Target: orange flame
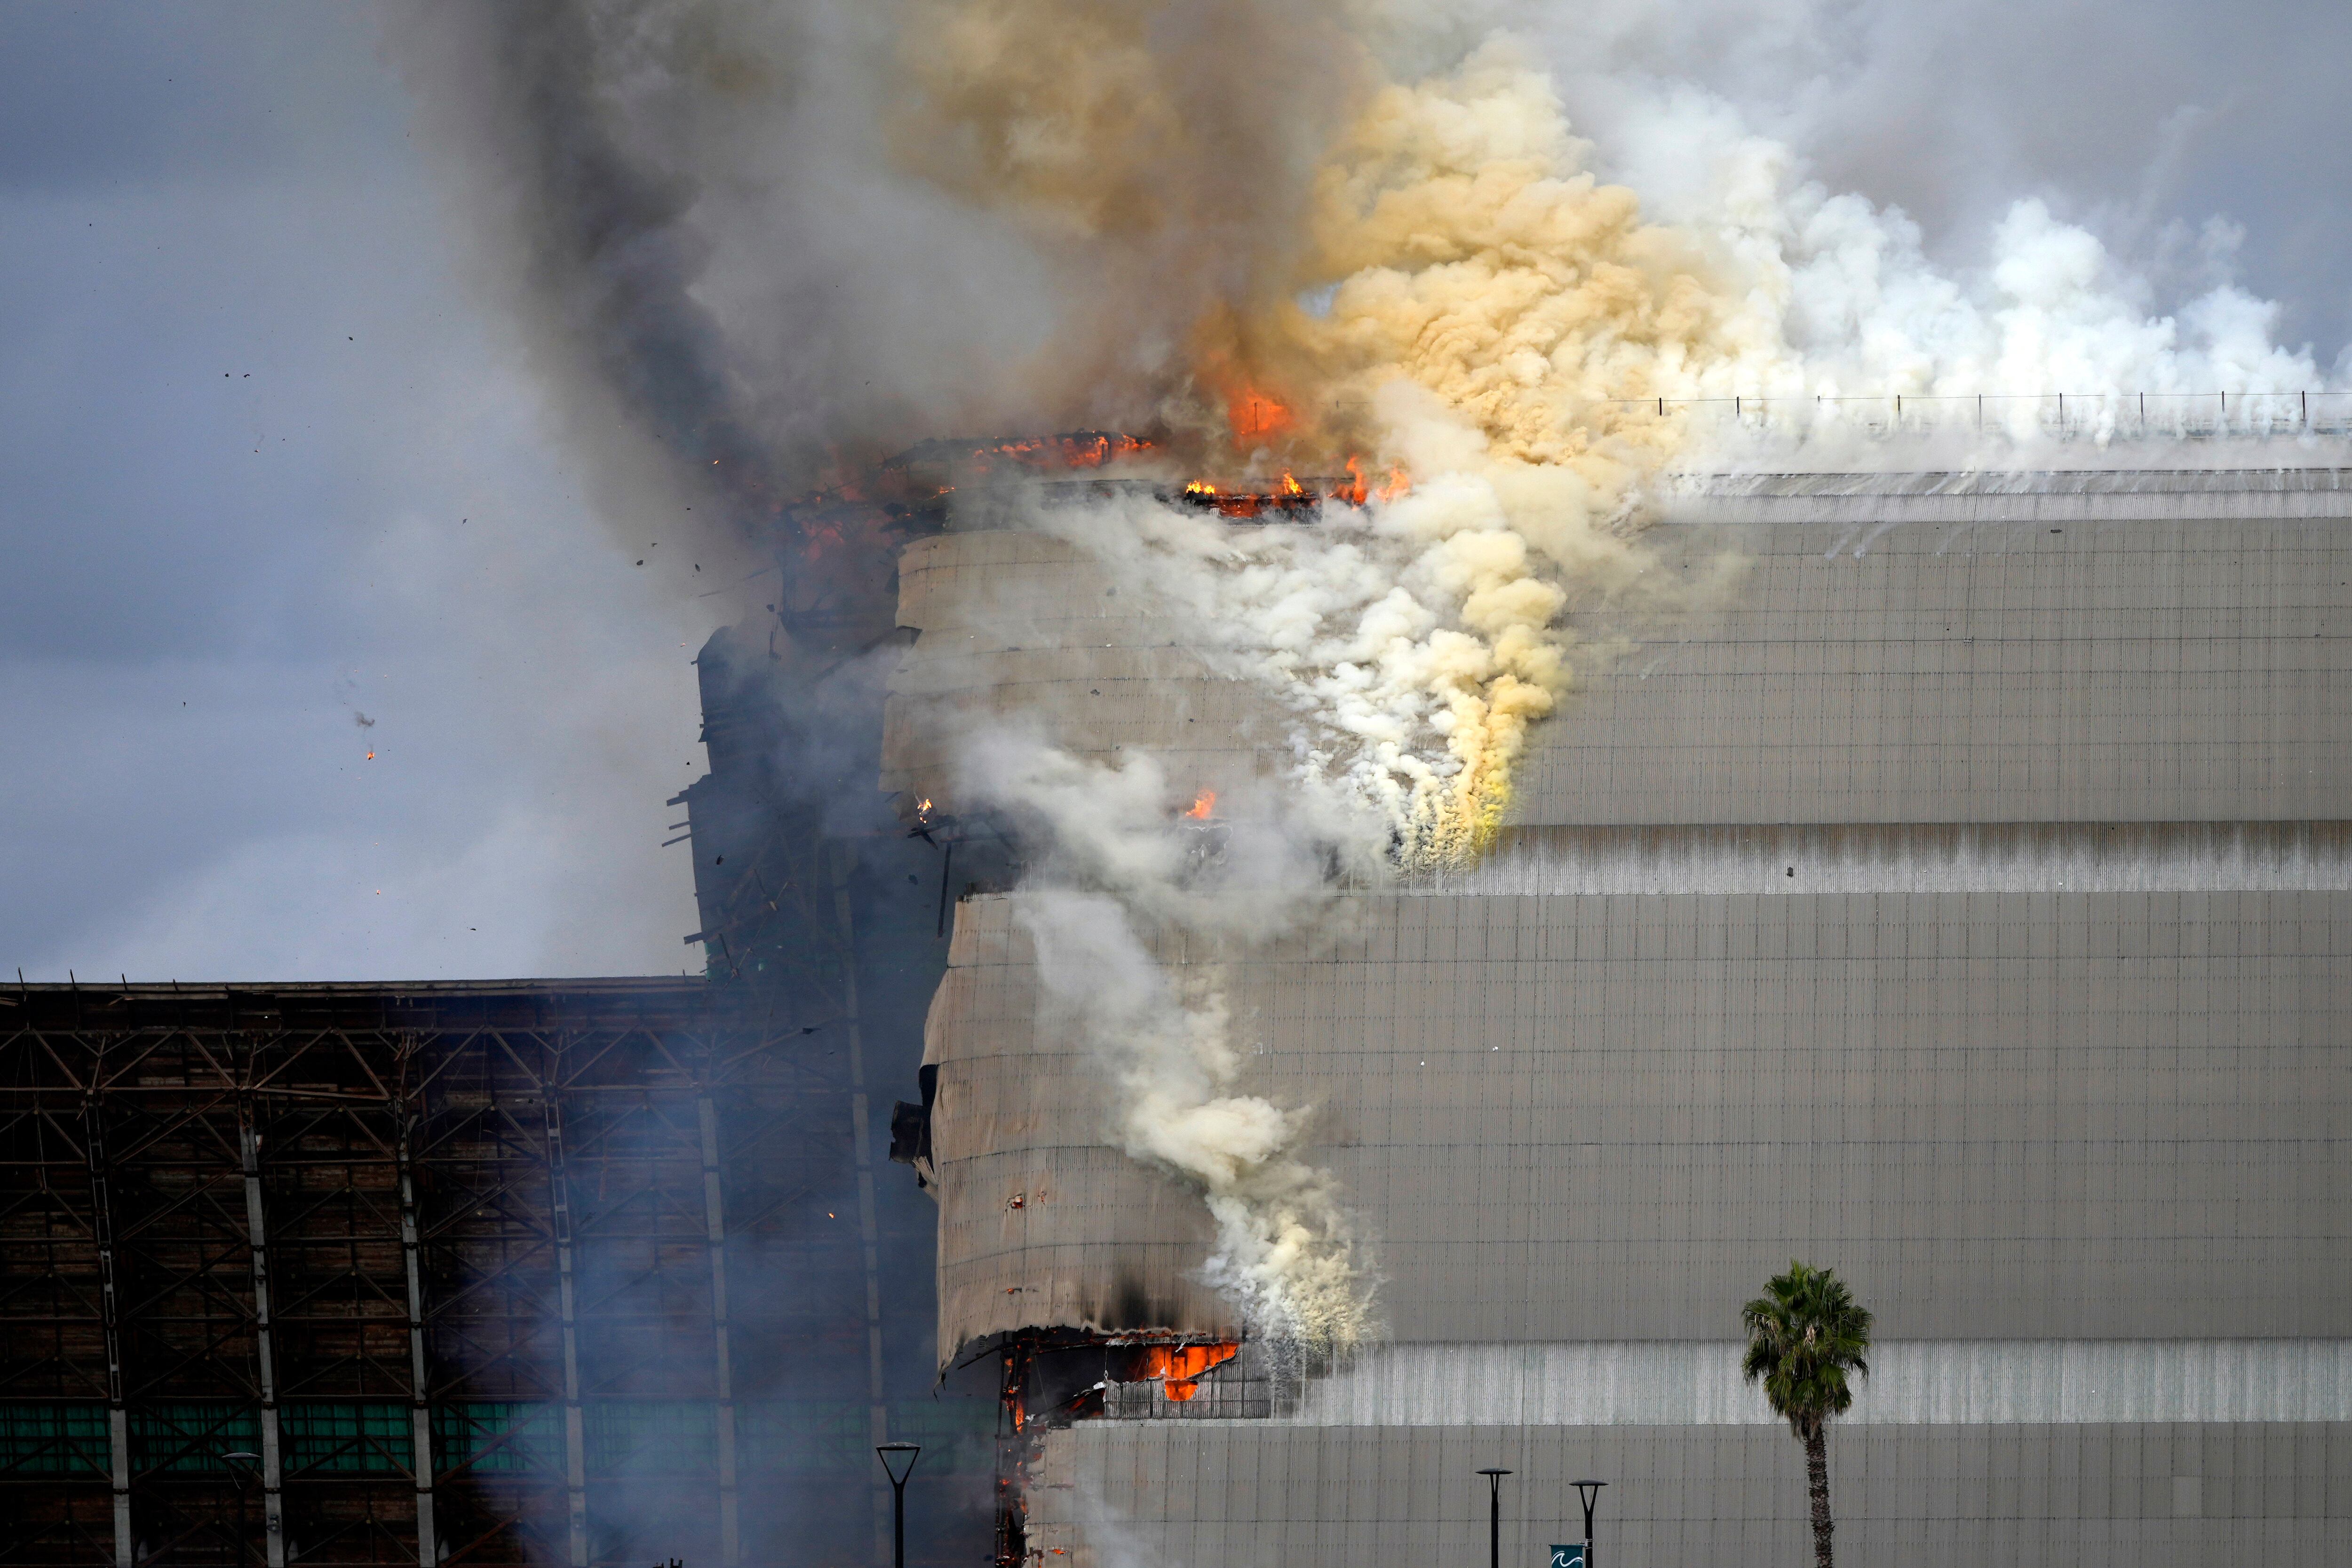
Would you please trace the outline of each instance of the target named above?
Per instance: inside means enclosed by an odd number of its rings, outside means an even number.
[[[1005,458],[1019,466],[1034,469],[1095,468],[1151,449],[1151,443],[1140,438],[1115,433],[1086,432],[975,444],[961,454],[984,474],[992,470],[992,458]]]
[[[1195,820],[1207,820],[1212,814],[1217,798],[1216,791],[1204,789],[1199,793],[1192,805],[1183,815],[1186,818]]]
[[[1166,1395],[1171,1402],[1187,1402],[1196,1394],[1199,1381],[1207,1372],[1234,1359],[1240,1348],[1237,1342],[1225,1342],[1202,1345],[1174,1347],[1153,1347],[1144,1351],[1136,1369],[1135,1378],[1162,1380]]]
[[[1227,490],[1206,479],[1194,479],[1186,485],[1183,493],[1185,499],[1193,504],[1211,508],[1223,516],[1237,518],[1254,518],[1260,514],[1266,498],[1249,490]]]
[[[1185,485],[1182,494],[1187,502],[1210,509],[1227,518],[1254,519],[1271,510],[1295,513],[1312,504],[1317,492],[1287,472],[1274,488],[1264,489],[1250,488],[1228,489],[1205,479],[1194,479]],[[1344,487],[1330,493],[1344,496]]]
[[[1349,485],[1334,492],[1335,498],[1357,506],[1364,505],[1368,492],[1365,479],[1357,458],[1351,456],[1346,459],[1345,466],[1349,477]]]
[[[375,754],[373,750],[369,750],[366,753],[366,760],[373,760]]]
[[[1255,388],[1245,385],[1228,397],[1227,416],[1237,449],[1246,450],[1262,444],[1288,429],[1296,422],[1292,409]]]
[[[1400,499],[1410,492],[1412,487],[1410,478],[1401,467],[1391,468],[1388,483],[1373,492],[1374,498],[1383,501],[1391,501]]]

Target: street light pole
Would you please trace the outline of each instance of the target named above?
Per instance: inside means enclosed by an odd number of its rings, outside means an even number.
[[[919,1445],[904,1442],[892,1442],[877,1446],[876,1450],[894,1488],[894,1568],[904,1568],[904,1487],[920,1452]]]
[[[1580,1480],[1575,1482],[1582,1505],[1584,1520],[1583,1534],[1585,1561],[1582,1568],[1591,1568],[1594,1552],[1594,1520],[1600,1490],[1609,1483],[1598,1480]]]
[[[1480,1469],[1477,1473],[1488,1479],[1490,1487],[1490,1568],[1499,1568],[1499,1484],[1501,1479],[1513,1473],[1509,1469],[1488,1468]]]

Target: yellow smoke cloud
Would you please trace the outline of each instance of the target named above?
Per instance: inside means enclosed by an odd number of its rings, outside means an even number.
[[[1613,587],[1640,569],[1630,538],[1641,484],[1675,453],[1681,426],[1646,400],[1686,381],[1695,364],[1724,359],[1728,310],[1689,237],[1643,221],[1633,193],[1595,181],[1549,81],[1506,43],[1495,43],[1444,77],[1375,90],[1319,170],[1311,220],[1315,265],[1335,284],[1324,316],[1292,307],[1280,322],[1295,363],[1304,368],[1326,426],[1355,430],[1378,457],[1421,475],[1465,480],[1478,492],[1461,506],[1399,504],[1424,514],[1402,520],[1428,541],[1427,574],[1452,596],[1448,646],[1427,667],[1450,773],[1419,778],[1409,796],[1409,856],[1439,864],[1476,855],[1501,824],[1530,725],[1550,712],[1572,679],[1566,584]]]
[[[1064,0],[1003,0],[998,3],[921,6],[901,58],[925,91],[919,113],[898,126],[900,152],[936,181],[988,205],[1011,206],[1047,226],[1081,239],[1156,227],[1171,216],[1163,165],[1184,134],[1181,120],[1142,37],[1149,7],[1129,4],[1072,5]]]
[[[1369,62],[1328,0],[909,0],[898,56],[912,91],[893,118],[890,137],[901,163],[947,190],[1027,228],[1056,287],[1062,321],[1037,363],[1010,371],[1035,390],[1041,417],[1098,426],[1186,418],[1176,407],[1194,383],[1213,386],[1219,321],[1258,321],[1290,292],[1301,269],[1317,170],[1364,89]]]
[[[1622,490],[1629,470],[1649,468],[1673,446],[1673,429],[1639,407],[1698,360],[1720,357],[1716,337],[1725,311],[1688,237],[1643,221],[1633,192],[1595,181],[1549,80],[1506,43],[1492,43],[1448,75],[1412,86],[1390,85],[1377,91],[1319,174],[1313,223],[1317,265],[1339,282],[1327,321],[1299,317],[1295,327],[1323,368],[1323,396],[1344,404],[1391,376],[1408,376],[1468,421],[1483,437],[1488,460],[1575,470],[1601,492]]]
[[[1552,711],[1572,681],[1574,637],[1560,617],[1574,591],[1619,587],[1637,574],[1640,490],[1676,448],[1681,424],[1651,401],[1732,357],[1738,321],[1690,237],[1644,221],[1632,192],[1596,181],[1549,79],[1507,42],[1489,43],[1452,71],[1415,83],[1387,80],[1338,12],[1314,5],[1076,5],[1067,0],[985,0],[932,6],[906,58],[926,90],[905,140],[950,188],[1018,215],[1096,281],[1075,306],[1056,368],[1107,385],[1136,370],[1154,340],[1180,346],[1156,371],[1155,408],[1180,426],[1262,393],[1297,416],[1271,431],[1240,430],[1261,468],[1329,472],[1344,460],[1410,474],[1413,494],[1376,507],[1381,559],[1426,615],[1415,630],[1367,647],[1363,637],[1327,638],[1368,680],[1288,657],[1270,667],[1332,700],[1288,704],[1329,743],[1319,753],[1391,815],[1408,863],[1448,863],[1478,854],[1502,822],[1530,726]],[[1235,461],[1231,427],[1187,455],[1201,466]]]

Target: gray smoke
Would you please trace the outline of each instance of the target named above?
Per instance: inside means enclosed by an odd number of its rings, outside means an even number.
[[[983,365],[1021,355],[1038,312],[1024,306],[1023,265],[993,226],[893,174],[866,97],[887,50],[874,19],[847,7],[584,0],[406,0],[386,7],[386,47],[415,97],[475,248],[477,281],[509,309],[556,416],[592,475],[599,507],[633,542],[656,521],[700,552],[704,589],[719,571],[714,553],[796,539],[787,502],[909,441],[992,416]]]
[[[635,521],[716,502],[737,530],[768,528],[780,500],[925,437],[1180,423],[1226,389],[1195,384],[1196,372],[1248,357],[1246,317],[1289,295],[1321,154],[1360,92],[1338,6],[1325,0],[1076,5],[1028,0],[993,10],[912,0],[768,6],[738,0],[391,0],[386,37],[478,242],[482,283],[509,304],[560,416],[593,467],[608,509]]]
[[[648,516],[680,519],[698,499],[716,521],[744,526],[778,487],[773,449],[750,435],[750,411],[726,373],[721,329],[690,292],[707,263],[708,247],[687,224],[696,183],[646,145],[618,85],[607,37],[612,19],[568,4],[406,6],[391,12],[390,44],[425,112],[418,122],[437,133],[480,250],[483,275],[521,329],[536,372],[608,498],[606,510],[627,518],[632,539]]]

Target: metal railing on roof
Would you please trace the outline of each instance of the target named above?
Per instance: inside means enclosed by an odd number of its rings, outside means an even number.
[[[1879,435],[1957,433],[2094,439],[2184,439],[2242,437],[2352,436],[2352,390],[2301,390],[2278,392],[2173,392],[1918,394],[1676,396],[1613,400],[1618,407],[1713,419],[1762,432],[1836,426]]]

